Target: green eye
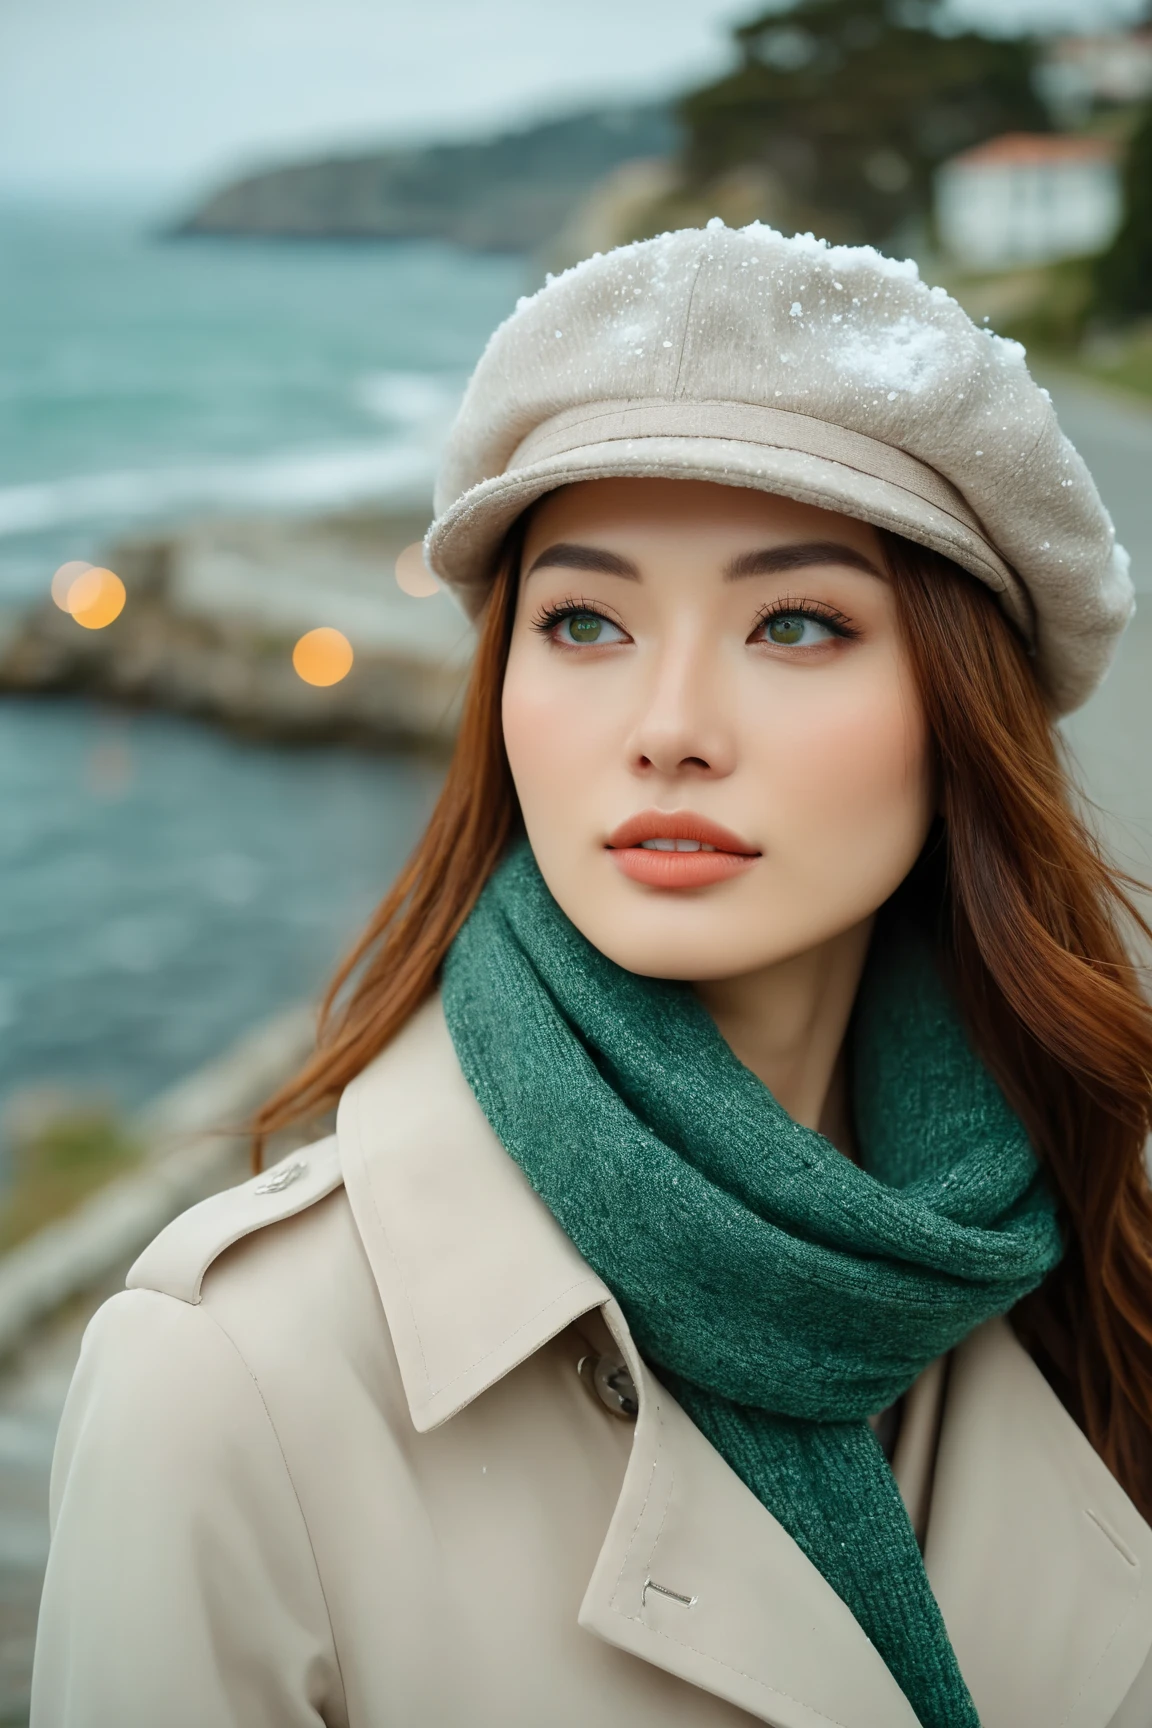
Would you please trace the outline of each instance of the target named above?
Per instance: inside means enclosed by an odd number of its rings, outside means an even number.
[[[546,612],[536,622],[535,627],[553,643],[562,647],[574,647],[605,646],[628,641],[627,636],[621,627],[597,612],[566,605]]]
[[[770,619],[767,628],[767,634],[770,640],[780,645],[797,645],[803,640],[806,624],[810,621],[801,614],[782,614]]]
[[[763,640],[779,646],[796,646],[811,647],[830,640],[839,632],[814,614],[803,610],[791,611],[782,611],[768,617],[760,627],[764,631]]]
[[[576,643],[585,644],[594,643],[600,639],[603,629],[604,621],[593,613],[571,615],[567,621],[567,630],[570,639]]]

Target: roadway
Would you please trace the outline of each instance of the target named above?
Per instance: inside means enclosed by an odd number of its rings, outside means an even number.
[[[1116,525],[1119,538],[1130,552],[1138,599],[1137,613],[1123,639],[1112,672],[1092,700],[1065,724],[1066,735],[1081,769],[1088,794],[1101,814],[1100,826],[1114,856],[1144,879],[1152,882],[1152,407],[1063,378],[1048,378],[1063,428],[1087,461]]]

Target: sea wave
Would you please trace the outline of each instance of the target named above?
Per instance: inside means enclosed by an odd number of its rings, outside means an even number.
[[[392,370],[367,373],[354,382],[352,397],[361,408],[386,423],[426,434],[446,430],[458,407],[466,379],[461,376],[421,372],[406,372]]]
[[[256,458],[89,474],[0,488],[0,538],[32,534],[59,527],[141,520],[187,511],[272,510],[280,512],[339,508],[369,501],[394,504],[427,498],[435,468],[435,452],[422,440],[404,440],[320,450],[282,452]]]

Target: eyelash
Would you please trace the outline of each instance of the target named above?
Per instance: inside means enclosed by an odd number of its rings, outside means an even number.
[[[757,615],[750,634],[754,634],[777,617],[806,617],[820,623],[841,639],[854,640],[860,636],[860,630],[838,609],[823,602],[785,596],[767,604]]]
[[[606,609],[601,602],[592,602],[572,597],[542,610],[533,620],[532,627],[546,637],[569,617],[577,615],[591,615],[601,618],[623,630],[623,624]]]
[[[774,619],[785,616],[810,618],[822,624],[841,639],[852,640],[859,638],[860,630],[839,610],[823,602],[785,596],[769,603],[757,614],[749,634],[753,635]],[[533,619],[532,628],[547,637],[568,618],[577,615],[591,615],[602,618],[622,630],[625,626],[600,603],[571,597],[544,609]]]

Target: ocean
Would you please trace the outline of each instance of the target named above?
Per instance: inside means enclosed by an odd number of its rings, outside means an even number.
[[[469,255],[441,245],[355,245],[160,239],[155,224],[113,213],[0,208],[0,614],[43,596],[54,568],[67,558],[94,558],[125,529],[227,512],[310,511],[370,500],[407,503],[427,498],[437,449],[466,377],[491,329],[537,281],[529,260]],[[5,1112],[16,1094],[47,1084],[133,1106],[206,1059],[277,1006],[315,991],[410,848],[439,783],[429,764],[353,752],[259,747],[174,717],[100,710],[82,702],[0,700],[0,1173]],[[1098,801],[1122,819],[1121,851],[1152,875],[1152,806],[1147,759],[1150,636],[1139,619],[1110,682],[1072,727]],[[1138,589],[1152,588],[1152,418],[1144,406],[1051,378],[1062,422],[1089,461],[1132,557]]]
[[[407,503],[427,497],[437,448],[466,378],[489,333],[534,279],[526,260],[468,255],[440,245],[339,246],[161,238],[154,223],[120,213],[0,208],[0,613],[42,597],[55,568],[68,557],[94,559],[124,530],[218,513],[308,512],[368,501]],[[277,1006],[315,991],[408,852],[435,794],[439,773],[430,764],[339,749],[291,749],[242,743],[194,722],[67,701],[0,700],[0,1127],[18,1095],[47,1087],[131,1108],[205,1060]]]

